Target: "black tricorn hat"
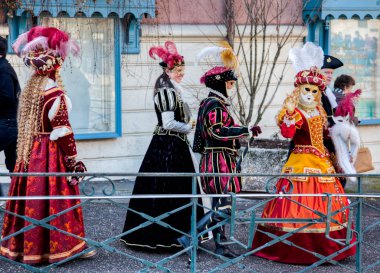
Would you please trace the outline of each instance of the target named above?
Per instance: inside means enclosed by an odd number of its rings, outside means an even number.
[[[323,67],[322,65],[321,69],[327,68],[332,69],[336,69],[344,65],[342,61],[341,62],[338,58],[328,55],[324,55]]]

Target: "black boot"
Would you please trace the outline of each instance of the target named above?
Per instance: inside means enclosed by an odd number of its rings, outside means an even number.
[[[214,253],[221,256],[231,259],[238,257],[239,255],[231,250],[228,246],[224,245],[223,245],[216,243],[216,244],[215,248]]]
[[[223,243],[227,242],[227,238],[225,235],[225,231],[223,227],[219,227],[213,230],[213,235],[215,244],[215,248],[214,253],[225,257],[231,259],[238,257],[239,255],[233,252],[227,245],[223,245]]]
[[[214,214],[214,212],[212,211],[210,211],[205,215],[197,222],[197,227],[196,225],[197,231],[197,232],[201,232],[205,230],[207,226],[211,221]],[[183,248],[186,248],[190,246],[191,243],[191,239],[188,235],[184,235],[178,238],[177,239],[177,240]],[[191,256],[191,249],[187,250],[187,255]]]

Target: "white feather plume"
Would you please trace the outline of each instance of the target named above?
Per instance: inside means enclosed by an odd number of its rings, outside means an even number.
[[[222,62],[220,55],[222,51],[226,49],[226,48],[223,47],[214,46],[210,47],[207,47],[201,50],[197,55],[197,62],[199,62],[204,59],[207,58],[212,58],[213,61]]]
[[[13,44],[12,47],[16,54],[19,55],[21,51],[23,46],[27,43],[27,37],[29,33],[30,32],[26,32],[20,35],[19,36]]]
[[[306,42],[302,48],[292,48],[289,52],[289,58],[292,62],[293,66],[297,73],[300,71],[307,70],[314,66],[318,67],[316,68],[321,68],[323,64],[324,56],[324,55],[323,51],[321,47],[317,46],[311,42]]]
[[[40,36],[27,43],[23,48],[21,52],[22,54],[26,54],[31,51],[35,51],[41,49],[45,50],[49,49],[48,40],[48,38],[43,36]]]
[[[80,51],[81,51],[79,46],[76,40],[72,38],[70,38],[68,42],[69,50],[73,55],[73,56],[78,57],[80,53]]]

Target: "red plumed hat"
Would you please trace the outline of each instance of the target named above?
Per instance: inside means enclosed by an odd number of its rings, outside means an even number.
[[[164,46],[154,46],[150,48],[149,52],[149,56],[154,59],[156,59],[154,55],[158,56],[163,61],[159,64],[163,67],[166,67],[170,69],[174,68],[176,66],[184,65],[184,58],[178,52],[176,47],[174,43],[170,41],[166,41],[168,42],[165,42]]]

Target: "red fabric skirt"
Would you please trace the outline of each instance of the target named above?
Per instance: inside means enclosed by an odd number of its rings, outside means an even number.
[[[269,202],[264,209],[262,217],[266,218],[301,219],[299,218],[316,219],[320,218],[315,211],[326,214],[328,210],[327,206],[328,202],[326,196],[318,197],[303,197],[277,198]],[[326,237],[326,224],[324,222],[314,224],[291,235],[287,240],[306,250],[320,254],[324,256],[328,256],[346,247]],[[294,246],[290,246],[280,242],[270,245],[253,254],[267,259],[279,262],[295,264],[313,264],[321,259],[309,253]],[[272,223],[260,224],[257,229],[253,242],[252,249],[260,247],[273,240],[263,232],[270,233],[277,236],[281,236],[303,227],[309,223]],[[307,182],[293,182],[294,188],[292,193],[296,194],[319,193],[345,193],[337,178],[334,183],[320,183],[316,177],[309,177]],[[337,213],[332,217],[338,223],[331,223],[329,236],[335,239],[345,239],[347,235],[347,231],[348,209],[341,212]],[[348,205],[348,200],[344,197],[332,197],[331,208],[332,212],[340,210],[343,207]],[[355,254],[356,248],[353,246],[335,257],[334,260],[340,260]],[[282,190],[289,190],[289,182],[285,179],[280,179],[276,186],[278,194]],[[350,245],[356,241],[355,236],[353,236]]]
[[[48,262],[53,263],[67,258],[87,248],[84,241],[63,233],[38,226],[31,229],[2,242],[1,247],[1,254],[13,260],[18,260],[28,264],[34,264],[44,262]],[[9,196],[56,196],[79,195],[79,191],[78,186],[70,186],[67,181],[66,177],[13,177],[10,185]],[[49,140],[49,135],[40,135],[34,140],[29,163],[26,170],[23,163],[18,164],[14,172],[66,172],[64,161],[64,155],[55,142]],[[40,220],[68,209],[80,203],[80,199],[72,200],[12,200],[7,202],[6,206],[6,210],[20,215],[29,217],[33,219]],[[82,209],[78,207],[50,220],[47,223],[59,229],[81,237],[85,237]],[[31,225],[31,222],[9,214],[5,212],[2,234],[2,238],[9,236],[23,228]]]

